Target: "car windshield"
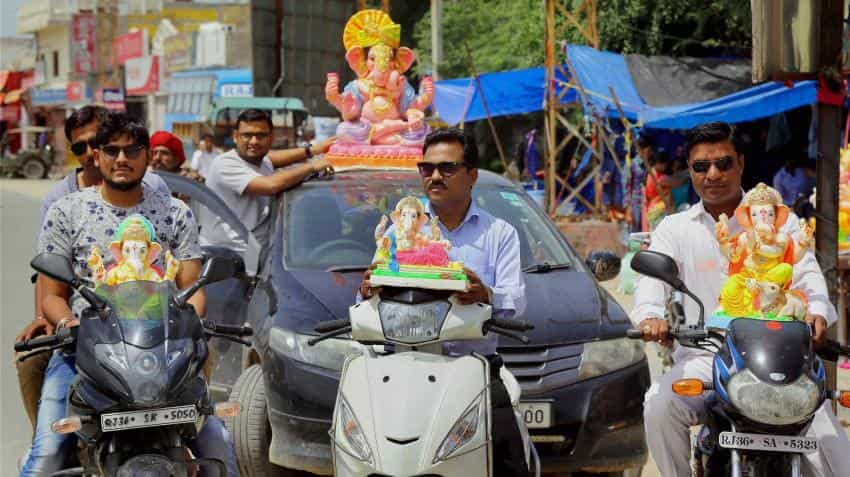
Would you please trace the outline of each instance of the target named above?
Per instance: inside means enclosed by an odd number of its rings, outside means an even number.
[[[379,180],[362,180],[353,174],[347,178],[338,177],[332,182],[316,183],[289,191],[286,195],[284,209],[285,219],[285,265],[291,269],[326,270],[330,268],[364,267],[371,263],[376,246],[374,232],[383,215],[388,215],[399,199],[407,195],[413,195],[424,199],[421,183],[411,181],[410,174],[398,174],[394,181],[392,174],[386,174]],[[479,207],[493,215],[506,221],[517,229],[521,247],[521,263],[523,268],[538,264],[573,265],[573,256],[544,216],[532,203],[529,197],[508,188],[477,186],[473,192],[473,197]]]

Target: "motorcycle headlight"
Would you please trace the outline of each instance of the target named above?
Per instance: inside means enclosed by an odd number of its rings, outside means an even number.
[[[813,414],[820,403],[821,393],[818,385],[805,374],[800,376],[795,382],[788,385],[777,386],[760,380],[749,370],[744,370],[731,377],[727,385],[727,392],[731,402],[744,416],[753,421],[770,425],[787,425],[799,423]]]
[[[408,344],[422,343],[435,340],[439,337],[439,333],[451,305],[446,301],[437,301],[412,305],[402,303],[382,301],[379,305],[379,314],[385,337],[390,340]]]
[[[95,345],[95,359],[100,363],[118,370],[130,370],[129,362],[125,352],[123,343],[107,344],[100,343]]]
[[[455,423],[441,444],[433,460],[434,464],[449,459],[459,449],[469,442],[477,433],[479,424],[482,420],[480,416],[484,411],[484,395],[482,394],[467,408],[459,419]]]
[[[341,371],[346,356],[363,350],[364,346],[350,339],[330,339],[322,341],[313,346],[306,344],[313,336],[297,333],[278,327],[272,327],[270,333],[270,346],[274,350],[301,362],[336,371]]]
[[[338,434],[341,434],[345,440],[345,451],[359,460],[370,464],[372,463],[371,450],[361,427],[349,405],[344,397],[340,394],[339,401],[339,410],[337,424]]]
[[[617,339],[584,343],[579,370],[578,379],[583,380],[603,375],[639,362],[645,357],[644,346],[641,341],[623,338]]]

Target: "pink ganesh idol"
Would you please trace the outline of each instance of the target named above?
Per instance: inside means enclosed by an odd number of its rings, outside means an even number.
[[[338,142],[331,147],[327,157],[336,167],[367,163],[373,166],[389,166],[410,167],[421,159],[421,146],[429,130],[423,120],[426,108],[432,103],[434,92],[433,80],[429,77],[423,78],[420,93],[416,93],[404,74],[412,65],[416,57],[411,49],[400,46],[400,26],[394,23],[387,14],[378,10],[363,10],[352,16],[346,24],[343,35],[347,62],[357,77],[341,90],[337,73],[329,73],[325,90],[326,98],[343,116],[337,131]]]

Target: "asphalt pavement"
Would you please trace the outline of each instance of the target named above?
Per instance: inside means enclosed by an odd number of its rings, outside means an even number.
[[[28,265],[35,252],[40,200],[52,185],[53,181],[2,180],[0,182],[0,344],[5,350],[0,352],[6,358],[0,361],[0,442],[2,449],[2,460],[0,464],[0,476],[15,475],[17,462],[28,446],[31,438],[31,427],[21,404],[12,348],[15,335],[33,318],[33,289],[29,279],[32,272]],[[605,284],[627,311],[631,308],[633,297],[616,293],[616,281],[610,281]],[[653,377],[657,376],[659,368],[655,350],[647,346],[647,352]],[[839,388],[850,389],[850,371],[840,370],[839,375]],[[660,475],[651,460],[644,470],[643,477],[656,477]],[[839,409],[839,418],[844,422],[850,421],[850,411]]]

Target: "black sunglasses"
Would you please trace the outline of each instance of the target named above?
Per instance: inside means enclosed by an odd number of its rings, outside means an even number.
[[[691,169],[696,173],[703,174],[708,172],[713,164],[719,171],[724,172],[729,170],[733,167],[735,158],[730,156],[726,156],[713,161],[705,160],[696,160],[691,165]]]
[[[133,144],[122,147],[114,145],[110,145],[102,146],[100,149],[105,155],[113,159],[118,157],[121,152],[123,151],[126,158],[132,160],[138,158],[146,149],[145,145],[137,144]]]
[[[420,162],[416,164],[419,172],[422,177],[428,177],[432,176],[435,169],[439,171],[440,175],[444,177],[450,177],[457,173],[460,167],[466,167],[465,164],[457,162],[444,162],[438,163]]]
[[[89,146],[89,141],[78,141],[70,145],[70,149],[75,156],[80,156],[84,155],[87,151]]]

